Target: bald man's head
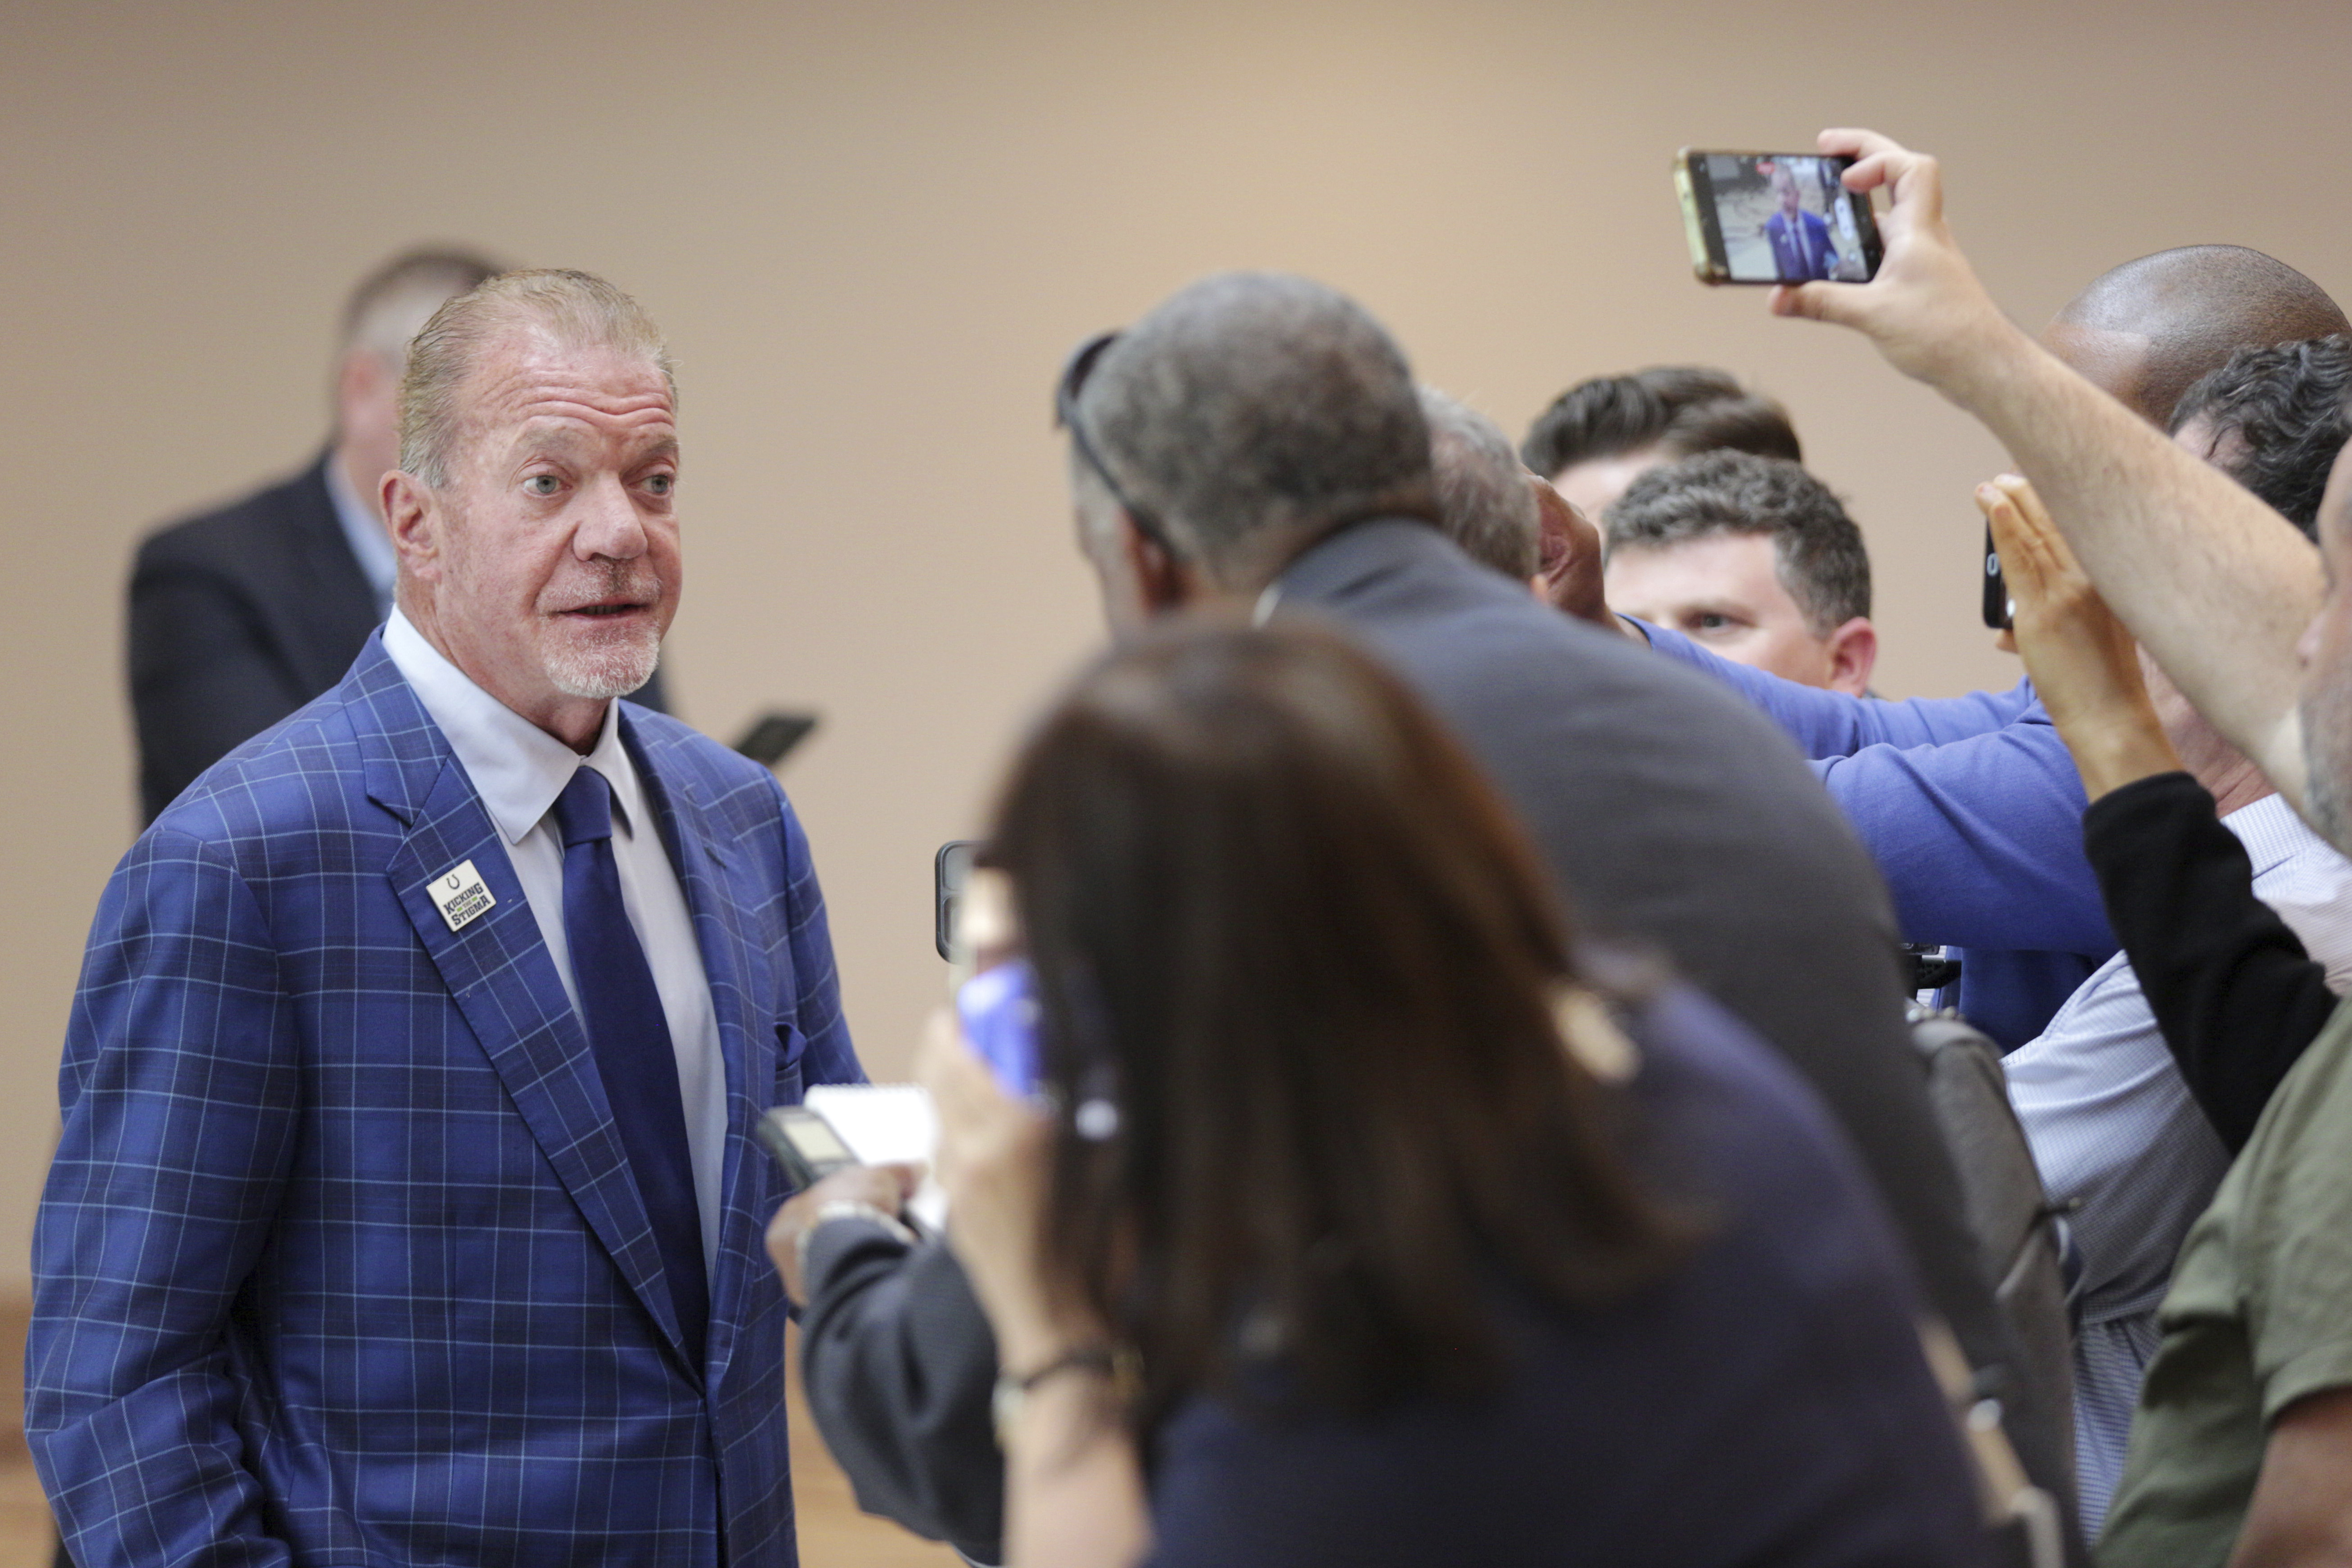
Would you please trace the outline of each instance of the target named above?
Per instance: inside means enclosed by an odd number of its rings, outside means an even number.
[[[2063,309],[2043,334],[2044,345],[2083,375],[2161,428],[2167,425],[2181,393],[2242,348],[2263,347],[2352,331],[2344,313],[2315,283],[2293,268],[2258,251],[2233,246],[2198,246],[2168,250],[2128,262],[2104,274]]]

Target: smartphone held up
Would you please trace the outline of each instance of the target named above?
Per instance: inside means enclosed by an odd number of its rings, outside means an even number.
[[[1981,618],[1986,628],[1996,631],[2013,630],[2013,605],[2007,591],[2002,566],[1989,522],[1984,532]]]
[[[1685,149],[1676,154],[1675,171],[1695,273],[1702,283],[1768,285],[1821,280],[1865,282],[1874,276],[1884,253],[1869,195],[1846,191],[1842,178],[1852,159],[1821,154],[1717,152]]]

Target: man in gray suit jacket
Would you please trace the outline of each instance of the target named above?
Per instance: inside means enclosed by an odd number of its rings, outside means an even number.
[[[1070,434],[1081,545],[1097,570],[1115,632],[1178,608],[1227,605],[1234,613],[1322,615],[1355,633],[1415,686],[1485,763],[1554,870],[1579,929],[1654,947],[1790,1056],[1844,1126],[1908,1244],[1929,1298],[1979,1369],[2006,1368],[2016,1357],[1990,1293],[1905,1026],[1892,914],[1872,864],[1802,760],[1774,727],[1709,683],[1608,632],[1568,619],[1464,555],[1436,528],[1428,434],[1403,358],[1378,324],[1348,299],[1299,278],[1235,274],[1182,291],[1127,333],[1087,345],[1066,372],[1058,407]],[[1002,1474],[988,1419],[998,1368],[987,1323],[947,1248],[905,1241],[885,1222],[898,1196],[887,1172],[851,1172],[793,1200],[770,1231],[771,1247],[803,1313],[805,1381],[816,1420],[867,1507],[988,1562],[1000,1548]],[[2006,1375],[2014,1441],[2041,1482],[2064,1497],[2065,1454],[2032,1389]]]

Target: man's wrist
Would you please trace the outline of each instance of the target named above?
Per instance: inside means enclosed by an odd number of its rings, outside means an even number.
[[[1930,381],[1948,400],[1998,429],[1997,412],[2013,401],[2018,389],[2041,371],[2047,356],[2035,341],[1987,298],[1955,332]]]
[[[2088,798],[2095,800],[2125,785],[2155,775],[2184,770],[2179,758],[2162,734],[2136,725],[2077,727],[2075,734],[2061,731],[2074,756]]]

